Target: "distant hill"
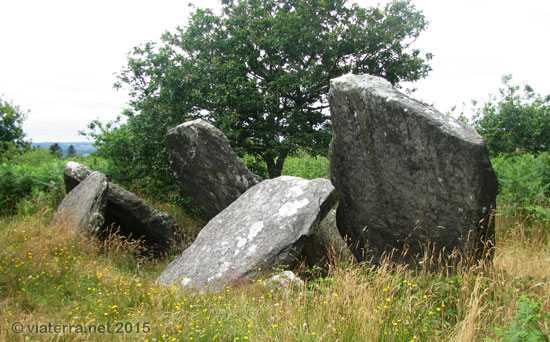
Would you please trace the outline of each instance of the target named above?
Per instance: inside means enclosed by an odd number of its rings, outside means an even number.
[[[92,145],[94,144],[88,142],[57,142],[57,143],[62,148],[62,152],[65,156],[70,145],[73,145],[76,151],[77,156],[87,156],[98,149]],[[48,148],[56,142],[46,142],[34,143],[34,142],[30,145],[33,147]]]

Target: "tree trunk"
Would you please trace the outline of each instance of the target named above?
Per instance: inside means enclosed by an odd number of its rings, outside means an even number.
[[[288,154],[288,151],[282,151],[275,162],[275,159],[266,156],[262,156],[267,165],[269,178],[275,178],[280,176],[281,175],[283,166],[286,158]]]

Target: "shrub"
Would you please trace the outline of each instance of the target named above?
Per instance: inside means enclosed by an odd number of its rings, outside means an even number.
[[[16,156],[12,160],[3,162],[0,166],[0,215],[13,214],[16,210],[21,200],[27,198],[44,196],[44,194],[50,194],[51,204],[54,205],[58,203],[64,194],[64,188],[63,175],[62,171],[64,162],[57,159],[50,154],[47,150],[38,149],[29,151],[20,156]]]
[[[498,177],[499,185],[498,201],[500,205],[505,207],[505,214],[519,215],[529,218],[550,222],[550,201],[549,197],[550,187],[550,154],[546,153],[541,153],[536,157],[531,154],[526,153],[517,155],[502,155],[492,159],[492,162]]]

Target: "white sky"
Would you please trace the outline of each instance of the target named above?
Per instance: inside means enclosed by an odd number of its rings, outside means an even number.
[[[158,40],[163,32],[185,24],[191,10],[188,6],[189,0],[158,0],[154,1],[104,0],[89,1],[67,0],[0,0],[0,96],[30,112],[23,126],[27,136],[35,142],[53,141],[62,142],[85,141],[84,137],[78,136],[78,130],[84,130],[89,122],[97,118],[104,122],[112,120],[122,111],[128,99],[124,91],[116,91],[112,86],[116,79],[115,74],[125,66],[127,53],[136,45],[152,40]],[[432,104],[440,111],[447,112],[454,104],[461,108],[465,102],[468,110],[471,99],[485,101],[490,93],[497,94],[503,74],[513,74],[513,82],[519,84],[526,81],[539,93],[550,94],[550,39],[550,0],[512,0],[413,0],[417,8],[422,10],[431,24],[414,45],[424,53],[431,52],[435,57],[430,63],[433,70],[427,78],[406,87],[418,87],[415,97]],[[218,7],[217,0],[201,0],[198,4],[202,7]],[[363,6],[377,5],[378,1],[356,1]]]

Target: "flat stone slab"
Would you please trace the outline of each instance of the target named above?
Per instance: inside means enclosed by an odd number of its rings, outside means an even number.
[[[396,250],[397,256],[406,250],[410,257],[421,255],[427,247],[437,254],[449,255],[453,251],[480,251],[484,245],[492,246],[494,242],[494,220],[489,219],[495,204],[497,181],[483,139],[474,129],[408,97],[392,87],[390,83],[379,77],[369,76],[346,75],[332,80],[329,96],[333,129],[333,139],[330,146],[331,180],[339,194],[340,200],[337,212],[337,225],[342,235],[350,238],[356,257],[360,260],[379,259],[383,254]]]
[[[54,224],[64,221],[73,226],[76,232],[97,236],[101,231],[105,223],[105,219],[104,215],[107,202],[107,197],[108,183],[105,175],[98,172],[93,172],[70,192],[63,200],[59,206],[53,220]]]
[[[196,202],[205,212],[209,218],[214,217],[228,206],[249,188],[260,182],[261,178],[249,171],[241,160],[233,151],[226,136],[217,128],[203,120],[197,119],[182,124],[169,130],[166,137],[171,156],[171,166],[177,179],[183,187]]]
[[[336,200],[334,188],[327,179],[306,180],[297,177],[283,176],[274,179],[266,180],[249,189],[228,207],[215,217],[201,230],[194,243],[167,267],[157,280],[160,284],[168,285],[175,284],[202,289],[207,288],[215,290],[221,286],[250,281],[260,272],[264,270],[271,271],[274,266],[292,264],[299,255],[309,253],[312,237],[318,229],[320,222],[334,204]]]

